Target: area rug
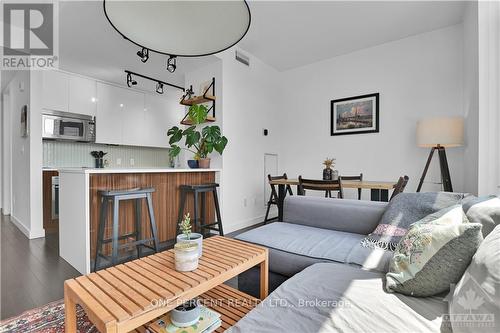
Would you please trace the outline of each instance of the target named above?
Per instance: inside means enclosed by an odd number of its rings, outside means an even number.
[[[62,299],[45,305],[38,308],[26,311],[20,315],[0,322],[0,333],[65,333],[64,322],[65,317],[64,308],[64,303]],[[85,313],[81,307],[77,305],[77,321],[78,333],[98,333],[98,331],[92,323],[88,319]]]

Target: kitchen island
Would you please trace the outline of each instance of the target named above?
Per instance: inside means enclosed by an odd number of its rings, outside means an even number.
[[[173,244],[176,236],[176,230],[180,197],[179,186],[185,184],[198,184],[219,182],[220,170],[213,169],[95,169],[61,168],[59,172],[60,195],[59,200],[59,242],[60,256],[83,274],[90,273],[95,254],[95,250],[101,203],[99,191],[106,190],[121,190],[142,187],[152,187],[156,189],[153,195],[153,205],[160,245],[164,247]],[[135,210],[132,202],[120,202],[120,234],[131,233],[134,229]],[[145,202],[142,203],[142,229],[147,237],[150,231],[147,211]],[[207,197],[206,214],[207,224],[215,221],[211,196]],[[105,238],[109,238],[111,234],[111,209],[108,209],[108,222],[105,231]],[[192,211],[192,198],[188,198],[186,211]],[[105,253],[110,251],[110,243],[105,246]]]

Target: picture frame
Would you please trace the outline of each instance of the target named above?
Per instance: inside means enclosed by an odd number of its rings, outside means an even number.
[[[375,133],[379,133],[379,93],[374,93],[372,94],[368,94],[333,100],[331,100],[331,136],[354,134]]]

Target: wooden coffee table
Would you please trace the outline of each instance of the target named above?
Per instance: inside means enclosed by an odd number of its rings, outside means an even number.
[[[217,295],[217,286],[256,265],[260,265],[260,298],[264,299],[268,293],[268,252],[266,248],[229,238],[215,236],[203,241],[203,255],[200,260],[198,269],[192,272],[175,272],[173,250],[166,251],[73,279],[65,281],[64,288],[65,312],[65,328],[68,333],[76,332],[76,304],[81,305],[90,320],[100,332],[128,332],[139,328],[188,300],[199,296],[206,297],[207,292]]]

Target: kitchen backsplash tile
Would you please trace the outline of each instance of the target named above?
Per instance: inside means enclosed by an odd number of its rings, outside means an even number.
[[[108,167],[118,168],[143,167],[169,167],[168,148],[135,147],[129,146],[111,146],[107,145],[56,141],[43,141],[43,167],[94,167],[94,159],[90,154],[91,151],[103,151],[109,153],[103,158],[109,162]],[[117,164],[120,158],[121,164]],[[133,159],[133,166],[130,160]]]

